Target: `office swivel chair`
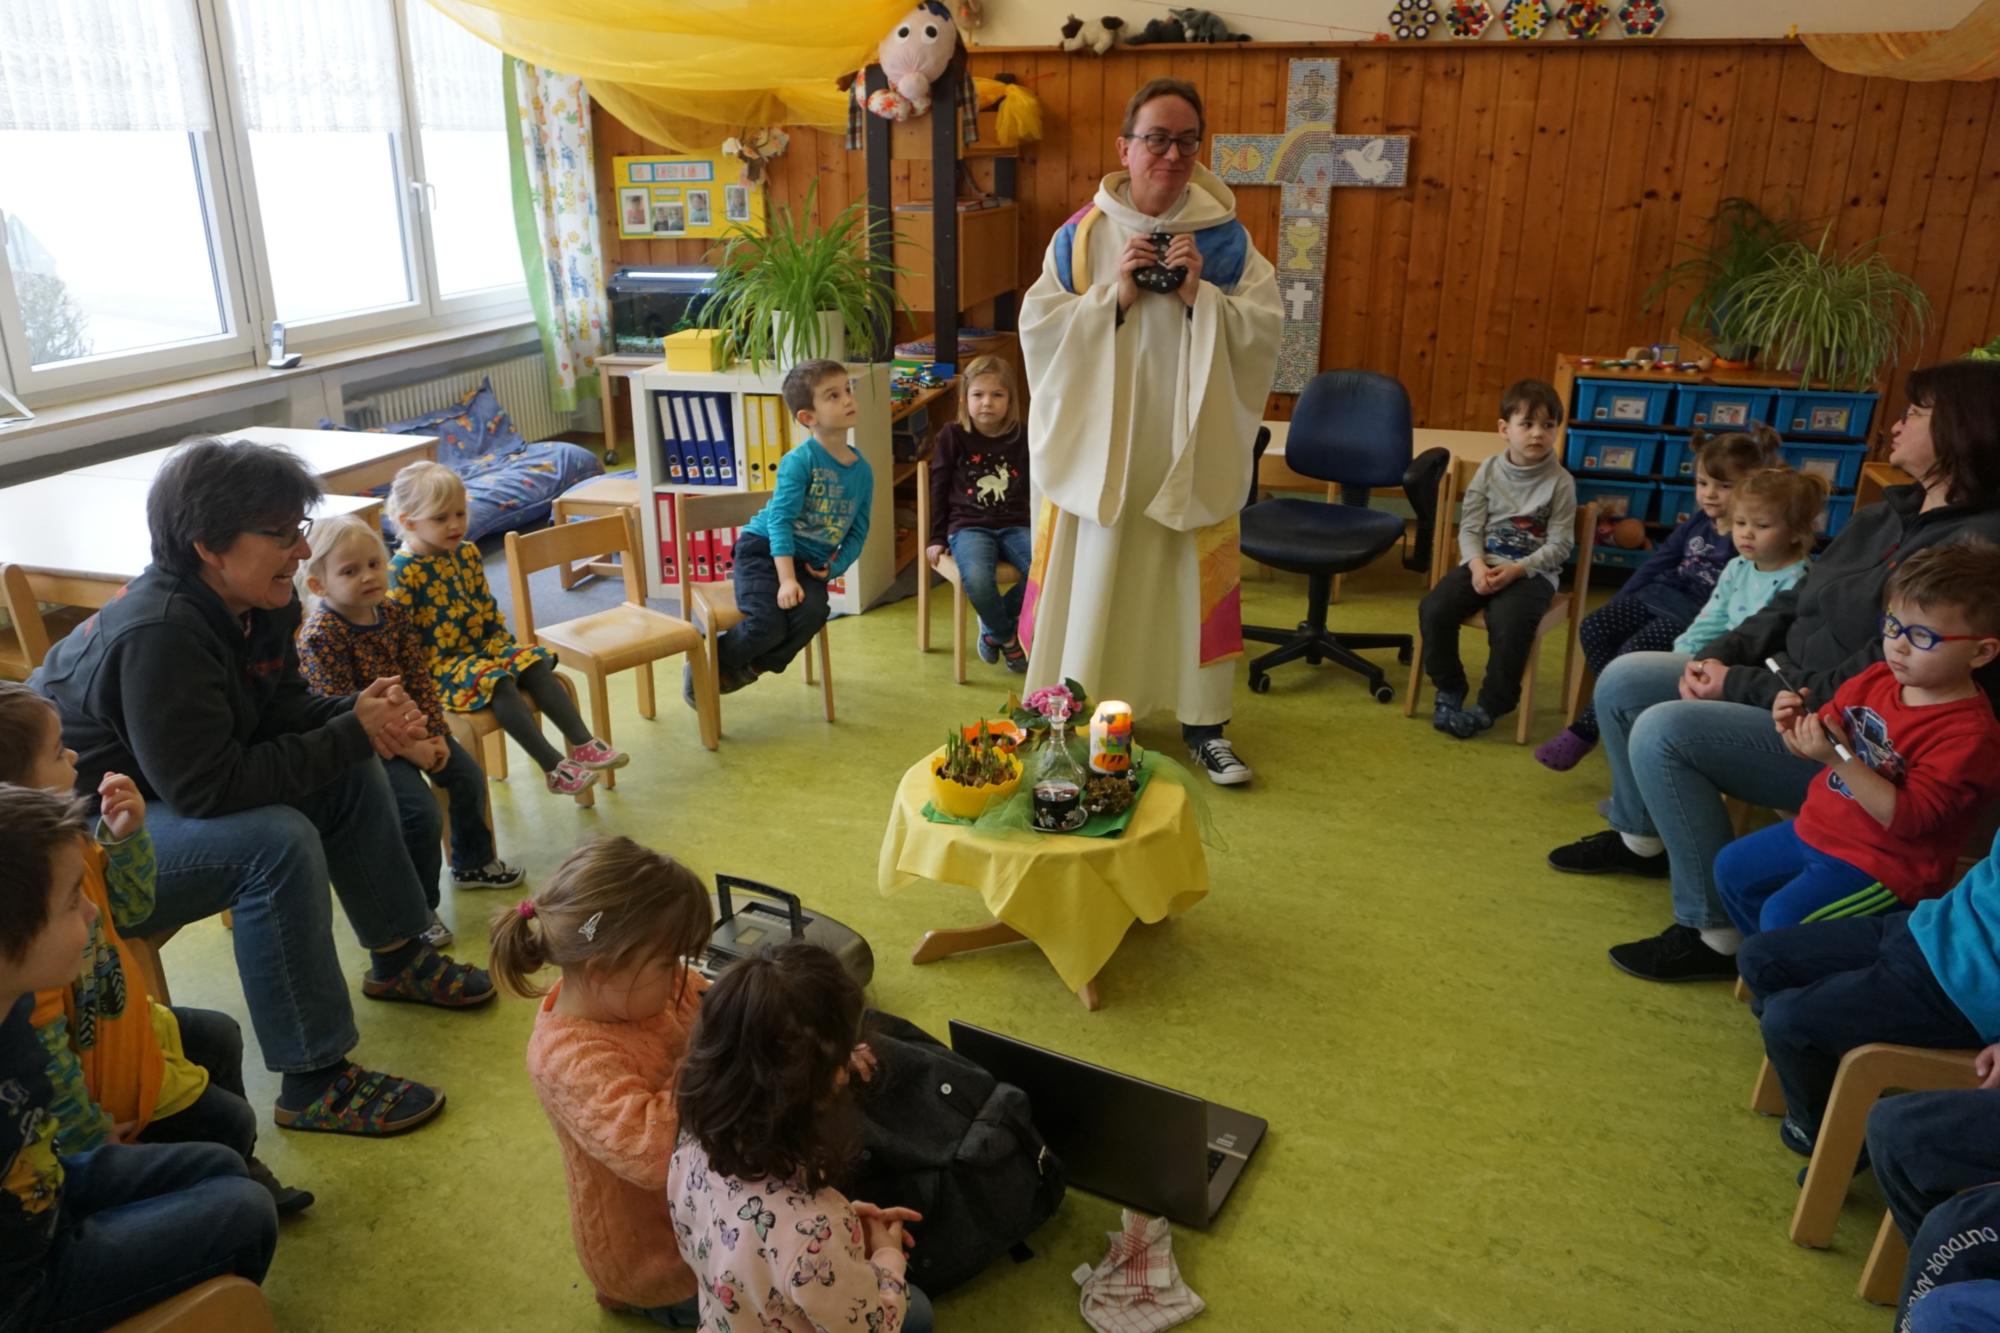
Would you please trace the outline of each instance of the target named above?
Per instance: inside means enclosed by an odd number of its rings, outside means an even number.
[[[1357,650],[1394,648],[1406,664],[1413,650],[1412,635],[1333,633],[1326,624],[1334,576],[1358,570],[1388,551],[1404,534],[1404,521],[1396,515],[1367,508],[1370,488],[1400,486],[1411,466],[1413,433],[1408,395],[1395,379],[1369,371],[1326,371],[1314,378],[1296,403],[1285,450],[1285,462],[1295,473],[1341,486],[1341,503],[1281,497],[1250,504],[1241,515],[1242,554],[1273,568],[1308,577],[1308,616],[1294,631],[1245,625],[1244,638],[1279,646],[1249,663],[1249,684],[1255,694],[1269,691],[1271,668],[1303,658],[1312,665],[1329,659],[1365,677],[1377,702],[1389,702],[1394,695],[1383,668],[1360,656]]]

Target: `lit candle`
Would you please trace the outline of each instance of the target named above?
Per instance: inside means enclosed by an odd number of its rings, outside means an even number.
[[[1123,701],[1107,700],[1099,703],[1091,721],[1089,765],[1092,772],[1100,774],[1123,774],[1130,770],[1132,763],[1132,709]]]

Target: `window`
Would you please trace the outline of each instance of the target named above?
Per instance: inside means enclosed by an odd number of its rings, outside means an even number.
[[[0,206],[7,262],[0,270],[0,380],[33,402],[259,361],[268,322],[284,321],[294,348],[528,310],[513,212],[504,98],[510,94],[500,53],[419,0],[3,0],[0,12]]]

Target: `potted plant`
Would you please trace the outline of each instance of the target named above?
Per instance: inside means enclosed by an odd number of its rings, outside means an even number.
[[[1721,329],[1729,342],[1763,349],[1767,365],[1799,373],[1801,389],[1817,379],[1838,388],[1861,389],[1875,383],[1907,343],[1920,346],[1929,322],[1930,302],[1918,282],[1894,269],[1872,241],[1844,254],[1833,250],[1831,225],[1814,245],[1791,240],[1773,249],[1765,268],[1738,281],[1727,291]]]
[[[981,722],[969,740],[956,728],[948,734],[946,746],[933,756],[933,806],[945,814],[964,819],[976,819],[993,799],[1005,800],[1017,791],[1021,776],[1021,760]]]
[[[800,216],[781,204],[760,236],[739,223],[712,255],[718,270],[714,289],[701,305],[700,322],[727,332],[731,354],[760,370],[769,361],[785,366],[810,358],[848,359],[848,347],[868,347],[878,327],[886,328],[894,310],[904,305],[893,293],[893,280],[904,273],[893,265],[876,264],[870,253],[866,202],[856,199],[823,229],[812,223],[817,181],[808,190]]]
[[[1010,694],[1004,706],[1009,716],[1022,735],[1021,746],[1029,749],[1038,748],[1049,740],[1053,732],[1052,715],[1059,711],[1063,714],[1066,727],[1069,720],[1081,717],[1087,720],[1090,706],[1084,686],[1071,679],[1065,679],[1061,685],[1048,686],[1029,694],[1024,701]]]
[[[1767,268],[1774,250],[1799,236],[1801,227],[1788,213],[1774,219],[1748,198],[1733,197],[1723,200],[1712,220],[1715,238],[1707,245],[1682,244],[1690,256],[1668,268],[1647,290],[1642,307],[1649,312],[1669,290],[1687,284],[1696,284],[1695,293],[1682,317],[1680,329],[1706,343],[1724,365],[1748,365],[1758,348],[1734,344],[1721,331],[1733,287]]]
[[[1966,359],[1990,361],[2000,361],[2000,334],[1983,346],[1973,349],[1966,354]]]

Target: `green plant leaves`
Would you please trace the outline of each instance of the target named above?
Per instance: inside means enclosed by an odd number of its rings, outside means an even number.
[[[1897,271],[1870,241],[1844,254],[1832,251],[1830,225],[1814,246],[1792,240],[1774,248],[1764,269],[1736,280],[1727,290],[1720,332],[1725,340],[1760,349],[1771,367],[1800,371],[1802,389],[1817,379],[1839,388],[1862,389],[1874,383],[1906,346],[1920,346],[1928,327],[1931,307],[1927,295],[1913,279]]]

